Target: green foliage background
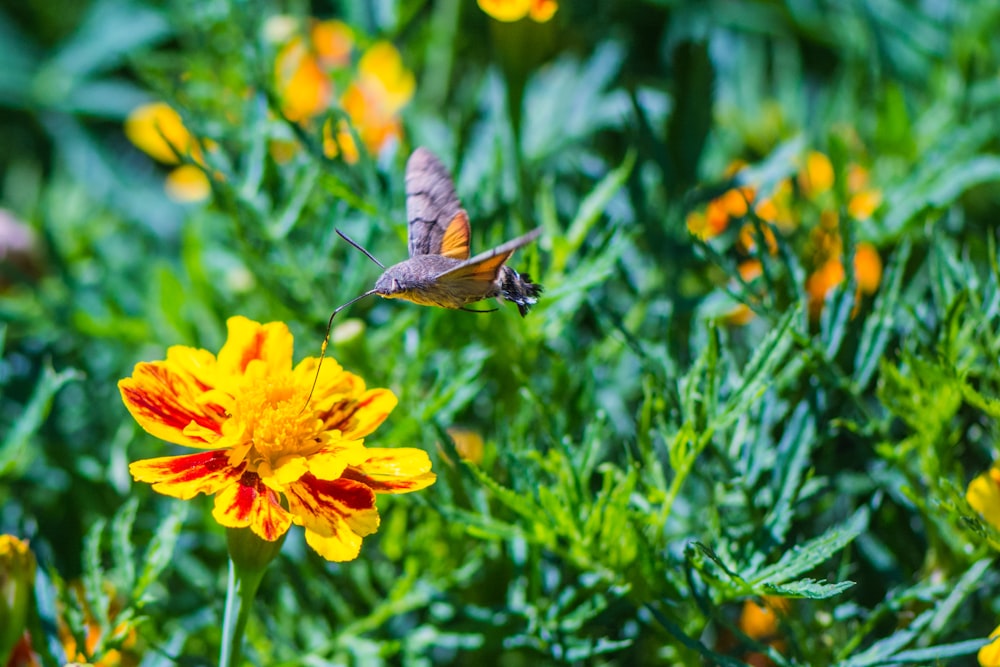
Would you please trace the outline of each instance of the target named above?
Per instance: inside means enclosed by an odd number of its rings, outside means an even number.
[[[345,367],[400,396],[400,405],[369,442],[426,448],[440,479],[426,492],[378,500],[384,523],[353,563],[329,564],[312,553],[294,528],[262,587],[248,631],[247,660],[260,665],[405,664],[741,664],[754,651],[781,665],[975,664],[975,653],[1000,619],[994,533],[964,502],[964,487],[996,457],[1000,291],[995,244],[1000,181],[1000,5],[990,0],[904,2],[565,0],[549,24],[498,25],[469,0],[316,3],[65,1],[4,6],[0,22],[0,205],[36,231],[43,249],[36,275],[4,263],[0,299],[0,531],[29,538],[39,558],[40,645],[46,665],[62,659],[52,620],[59,614],[82,637],[84,600],[105,633],[93,660],[128,640],[125,665],[208,664],[217,656],[226,566],[225,540],[205,498],[176,502],[130,481],[128,461],[179,452],[141,432],[123,407],[115,384],[139,361],[160,359],[173,343],[219,350],[229,315],[290,324],[300,357],[317,354],[330,309],[372,286],[379,270],[333,234],[339,226],[388,264],[406,255],[402,168],[411,147],[426,144],[448,163],[473,222],[473,249],[484,249],[541,224],[545,236],[513,261],[547,287],[541,302],[523,321],[510,306],[479,316],[369,298],[344,313],[364,329],[335,341],[331,352]],[[689,235],[684,217],[728,187],[720,175],[733,158],[759,166],[765,185],[794,172],[792,157],[812,148],[829,154],[840,180],[858,145],[884,201],[870,222],[842,224],[847,254],[859,240],[876,244],[887,267],[875,297],[856,298],[852,270],[814,323],[807,314],[803,261],[789,242],[762,262],[777,278],[755,302],[724,240],[704,243]],[[418,79],[401,146],[353,165],[322,158],[318,136],[295,134],[272,103],[273,47],[262,36],[266,19],[282,14],[342,18],[364,35],[392,40]],[[138,103],[168,100],[196,135],[217,142],[211,167],[222,174],[209,203],[181,206],[164,197],[163,171],[125,140],[121,122]],[[791,598],[779,628],[783,649],[753,640],[737,627],[742,603],[765,595]],[[444,429],[456,424],[483,434],[487,453],[481,465],[460,464]],[[705,306],[721,298],[751,302],[758,316],[746,327],[726,326]],[[304,145],[293,161],[278,165],[267,152],[268,140],[290,136]]]

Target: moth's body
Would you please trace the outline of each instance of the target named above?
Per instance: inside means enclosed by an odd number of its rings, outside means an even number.
[[[516,304],[523,315],[536,300],[539,288],[507,265],[501,266],[496,278],[490,282],[474,281],[441,281],[438,277],[462,265],[464,261],[439,255],[420,255],[404,261],[388,268],[377,281],[374,288],[375,293],[384,298],[401,298],[417,304],[455,309],[459,309],[478,301],[494,297],[509,300]]]
[[[420,255],[391,266],[377,280],[374,287],[375,293],[384,298],[395,298],[404,299],[420,305],[437,306],[456,309],[463,307],[467,304],[493,295],[466,297],[453,290],[444,290],[436,282],[436,277],[460,265],[463,260],[437,255]]]

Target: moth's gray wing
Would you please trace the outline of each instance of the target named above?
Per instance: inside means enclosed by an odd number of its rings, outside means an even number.
[[[432,254],[441,254],[442,240],[449,224],[462,209],[454,188],[451,176],[446,168],[436,156],[426,148],[417,147],[407,161],[405,184],[407,197],[408,241],[410,257]]]

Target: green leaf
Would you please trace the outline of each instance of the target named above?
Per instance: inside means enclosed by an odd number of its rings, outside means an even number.
[[[75,369],[70,368],[57,373],[49,364],[42,367],[42,373],[27,404],[16,419],[10,430],[6,433],[0,446],[0,477],[16,474],[18,470],[24,470],[35,456],[30,446],[33,438],[48,415],[54,398],[60,389],[70,381],[83,379],[83,374]]]

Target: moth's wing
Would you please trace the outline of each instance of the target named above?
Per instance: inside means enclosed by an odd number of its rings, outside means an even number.
[[[444,279],[472,279],[476,281],[491,282],[496,279],[500,269],[510,257],[514,251],[536,239],[541,233],[542,229],[539,227],[523,235],[465,261],[435,277],[439,280]]]
[[[419,146],[411,155],[407,162],[405,182],[406,187],[409,248],[410,257],[421,255],[441,255],[464,260],[469,257],[469,227],[468,216],[462,208],[455,191],[451,176],[446,168],[432,152]]]

